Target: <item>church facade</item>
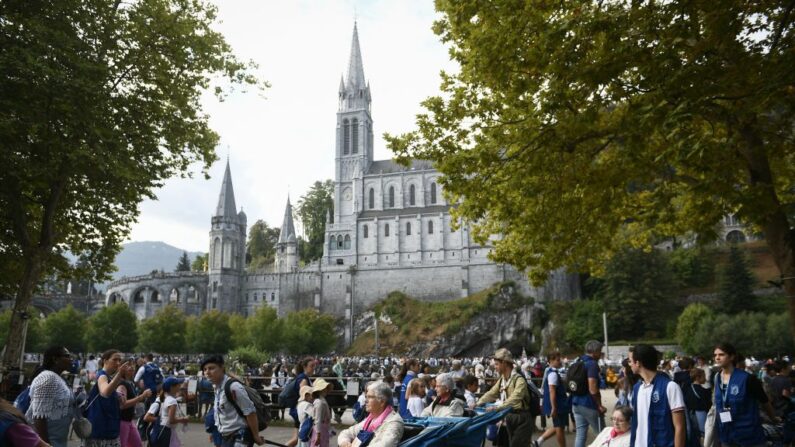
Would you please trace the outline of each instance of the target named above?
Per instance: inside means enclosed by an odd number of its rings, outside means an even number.
[[[156,277],[123,278],[111,284],[107,293],[108,304],[121,300],[132,305],[141,319],[149,316],[166,303],[175,303],[191,313],[214,309],[248,315],[261,306],[272,306],[281,314],[306,308],[313,308],[353,321],[353,316],[366,310],[395,290],[423,300],[447,300],[469,295],[503,281],[514,281],[521,293],[542,300],[579,298],[579,278],[564,272],[552,272],[546,286],[534,287],[528,283],[527,276],[509,265],[495,263],[488,259],[492,246],[475,244],[465,223],[454,230],[450,214],[451,205],[445,201],[439,181],[440,173],[428,162],[416,159],[408,168],[389,160],[374,160],[370,86],[365,78],[357,28],[354,26],[347,76],[341,79],[338,94],[339,104],[336,116],[334,207],[327,218],[323,257],[307,266],[299,267],[298,245],[289,197],[285,209],[273,267],[261,272],[245,272],[247,216],[237,209],[230,168],[227,164],[217,207],[211,220],[208,271],[199,278],[193,273],[189,282],[181,282],[179,273],[162,275],[163,287],[158,287]],[[346,339],[351,340],[353,325],[347,324]]]

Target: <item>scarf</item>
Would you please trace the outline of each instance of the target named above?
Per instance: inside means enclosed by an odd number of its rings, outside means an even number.
[[[374,433],[382,424],[386,418],[393,411],[391,406],[387,406],[385,409],[378,417],[374,418],[372,414],[368,415],[364,422],[363,429],[365,431],[369,431]]]
[[[617,437],[626,433],[626,431],[620,432],[619,432],[614,428],[612,428],[609,439],[611,440]]]
[[[31,404],[26,415],[31,422],[34,418],[42,418],[50,420],[57,420],[72,416],[73,412],[74,395],[65,382],[57,373],[48,370],[44,370],[34,379],[30,387]]]

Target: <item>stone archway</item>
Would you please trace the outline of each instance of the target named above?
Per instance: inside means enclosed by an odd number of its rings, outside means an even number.
[[[746,242],[746,236],[742,231],[738,230],[733,230],[727,233],[725,238],[726,242],[733,243],[742,243]]]

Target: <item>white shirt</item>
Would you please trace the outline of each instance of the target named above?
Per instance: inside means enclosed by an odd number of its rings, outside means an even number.
[[[465,389],[465,396],[467,407],[467,408],[471,409],[475,408],[477,403],[477,399],[474,393],[473,393],[467,389],[466,391]]]
[[[410,413],[413,417],[420,417],[425,407],[424,402],[422,398],[418,396],[411,396],[407,402],[407,408]]]
[[[92,373],[96,373],[98,369],[98,362],[95,360],[88,360],[85,365],[87,370],[88,371]]]
[[[549,368],[548,371],[555,372],[552,374],[548,374],[544,376],[547,380],[548,385],[558,387],[559,385],[559,374],[555,368]]]
[[[647,447],[648,434],[649,410],[651,402],[653,387],[652,383],[646,384],[645,382],[641,382],[637,398],[637,404],[638,408],[635,409],[635,417],[637,417],[637,428],[634,447]],[[682,393],[680,388],[675,382],[671,381],[666,388],[666,392],[671,412],[682,411],[685,407]]]
[[[145,371],[145,366],[141,366],[137,371],[134,377],[133,381],[137,384],[142,378]]]
[[[166,426],[170,428],[175,428],[169,424],[169,415],[168,415],[170,407],[176,405],[177,407],[175,417],[181,417],[179,404],[176,398],[168,394],[165,396],[165,400],[160,409],[160,422],[162,426]]]

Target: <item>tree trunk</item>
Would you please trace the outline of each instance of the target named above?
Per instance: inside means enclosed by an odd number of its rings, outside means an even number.
[[[795,233],[791,227],[786,213],[776,193],[773,176],[764,146],[764,142],[750,126],[740,131],[746,143],[746,147],[741,152],[748,164],[749,179],[752,186],[757,189],[758,195],[754,196],[759,202],[755,204],[756,209],[768,211],[761,215],[756,223],[760,225],[765,235],[765,240],[772,254],[774,261],[780,272],[783,283],[783,290],[786,295],[791,323],[791,335],[795,335]]]
[[[9,332],[6,342],[5,352],[3,358],[3,365],[5,370],[20,369],[22,366],[22,355],[24,354],[26,329],[29,318],[28,310],[33,297],[33,293],[40,279],[41,267],[41,256],[37,254],[31,256],[27,256],[25,260],[25,267],[17,293],[10,323]]]

